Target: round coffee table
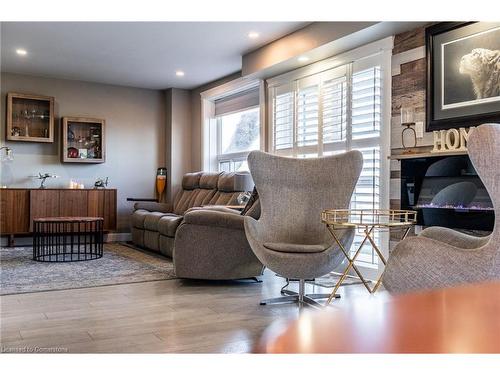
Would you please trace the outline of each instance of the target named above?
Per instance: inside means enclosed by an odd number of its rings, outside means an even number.
[[[97,259],[103,256],[103,217],[48,217],[46,218],[37,218],[33,220],[33,260],[44,262],[64,262],[81,261]]]

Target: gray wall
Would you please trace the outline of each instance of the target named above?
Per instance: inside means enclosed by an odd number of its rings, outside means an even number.
[[[168,174],[167,201],[172,202],[176,192],[180,189],[183,175],[188,172],[192,171],[191,167],[192,163],[191,118],[191,100],[190,91],[186,90],[173,88],[166,91],[167,114],[166,124],[167,144],[166,162]]]
[[[204,91],[241,77],[241,71],[233,74],[207,84],[192,90],[191,90],[190,94],[191,108],[190,106],[191,118],[191,165],[192,171],[198,171],[202,169],[201,153],[202,147],[201,132],[202,134],[201,105],[201,93]]]
[[[118,232],[128,232],[129,220],[132,203],[125,201],[127,197],[154,197],[156,167],[165,165],[167,152],[165,142],[166,103],[164,91],[140,89],[68,80],[53,79],[1,73],[1,140],[14,150],[14,162],[2,163],[1,184],[11,187],[37,187],[39,182],[27,176],[43,172],[58,174],[60,178],[50,180],[45,184],[49,187],[67,187],[71,178],[84,183],[86,187],[91,187],[96,178],[109,176],[110,187],[118,189]],[[55,96],[55,129],[56,141],[52,144],[17,142],[5,142],[5,108],[7,91]],[[102,164],[85,165],[60,163],[60,117],[74,115],[102,118],[106,119],[106,162]]]

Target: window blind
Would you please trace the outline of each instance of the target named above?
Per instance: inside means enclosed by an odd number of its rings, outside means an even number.
[[[215,100],[215,116],[219,116],[221,115],[239,111],[249,108],[254,107],[259,105],[259,88],[257,87],[252,89],[240,92],[223,98]]]

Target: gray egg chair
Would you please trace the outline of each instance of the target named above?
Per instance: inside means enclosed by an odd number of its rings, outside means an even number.
[[[289,290],[282,291],[285,296],[262,301],[261,304],[295,302],[318,305],[314,298],[327,298],[329,295],[304,295],[305,280],[322,276],[334,270],[345,258],[342,252],[321,220],[321,212],[329,208],[348,209],[352,194],[362,169],[363,161],[362,154],[358,151],[352,151],[339,155],[307,159],[282,157],[258,151],[249,153],[248,164],[259,196],[261,207],[261,215],[258,220],[245,216],[245,232],[249,243],[257,258],[269,269],[286,278],[299,280],[299,294]],[[351,246],[355,231],[350,229],[339,232],[339,237],[346,248]]]

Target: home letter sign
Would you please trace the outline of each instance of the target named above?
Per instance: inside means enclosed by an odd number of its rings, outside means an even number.
[[[443,130],[433,132],[434,140],[434,146],[431,152],[434,153],[438,153],[458,151],[468,151],[466,146],[470,131],[475,128],[470,126],[469,130],[464,128]]]

